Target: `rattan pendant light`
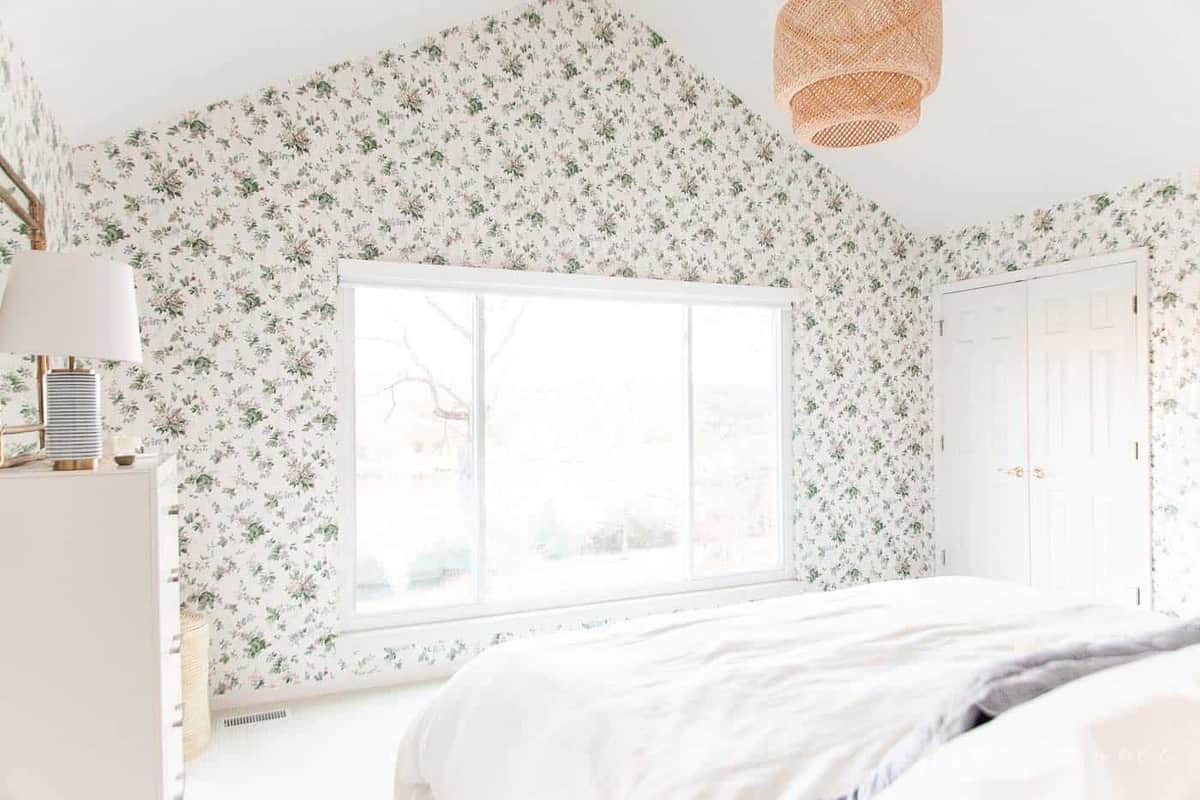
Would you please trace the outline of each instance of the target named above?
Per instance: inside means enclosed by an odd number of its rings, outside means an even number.
[[[863,146],[890,139],[912,128],[919,121],[921,101],[936,88],[940,75],[942,46],[942,0],[787,0],[778,13],[775,32],[774,77],[776,101],[792,115],[794,132],[800,140],[822,147],[843,148]]]

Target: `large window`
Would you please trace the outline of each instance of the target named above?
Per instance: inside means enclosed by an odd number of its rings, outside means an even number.
[[[350,626],[439,620],[772,580],[787,576],[789,434],[785,424],[789,293],[785,290],[345,261],[341,267],[345,540],[343,615]]]

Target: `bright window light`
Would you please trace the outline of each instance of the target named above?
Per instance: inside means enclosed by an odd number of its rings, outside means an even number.
[[[571,276],[535,276],[528,284],[489,285],[488,271],[421,267],[413,281],[344,279],[341,291],[345,456],[350,460],[343,470],[347,556],[343,616],[350,622],[427,622],[789,578],[785,548],[788,436],[783,413],[785,401],[787,301],[738,303],[742,293],[690,295],[684,292],[632,292],[621,278],[598,284],[603,291],[572,291]],[[403,265],[363,265],[390,268],[389,276],[408,275]],[[471,279],[437,281],[440,274]]]

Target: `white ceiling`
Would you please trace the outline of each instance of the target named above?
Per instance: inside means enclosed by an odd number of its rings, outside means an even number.
[[[1200,4],[1192,0],[1008,0],[945,0],[945,52],[941,87],[926,101],[921,125],[897,140],[858,151],[816,151],[819,158],[917,233],[938,232],[1200,166],[1200,46]],[[301,75],[328,64],[366,55],[520,3],[495,0],[0,0],[0,17],[73,142],[84,143],[172,117],[187,110]],[[773,107],[771,87],[771,44],[776,0],[616,0],[617,4],[652,25],[689,62],[730,88],[782,130],[790,131],[785,113]]]
[[[523,3],[512,0],[0,0],[0,22],[26,63],[71,142],[85,144],[165,120],[216,101],[233,98],[300,77],[335,63],[365,57]]]
[[[943,69],[940,87],[925,103],[919,127],[891,142],[853,151],[814,150],[818,158],[917,233],[941,232],[1148,179],[1192,170],[1200,164],[1200,1],[1178,0],[945,0]],[[696,66],[714,76],[785,131],[790,129],[786,114],[774,106],[771,85],[771,43],[776,0],[693,3],[684,0],[628,0],[641,16]]]

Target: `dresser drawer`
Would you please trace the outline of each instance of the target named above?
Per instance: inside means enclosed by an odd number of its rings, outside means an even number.
[[[172,782],[179,774],[183,767],[182,746],[183,720],[183,707],[181,685],[181,661],[178,655],[164,657],[162,663],[162,698],[161,702],[162,718],[160,722],[162,734],[164,779]]]
[[[182,767],[182,729],[172,727],[174,708],[182,701],[179,654],[167,655],[179,629],[180,584],[166,579],[179,562],[175,519],[164,512],[178,501],[178,479],[163,477],[169,456],[144,456],[131,467],[119,467],[105,459],[96,470],[61,473],[37,463],[0,472],[0,505],[6,518],[0,524],[0,614],[4,627],[0,658],[0,721],[10,734],[0,737],[0,798],[82,800],[164,800],[179,793]],[[48,575],[54,575],[52,591],[46,592]],[[31,598],[37,598],[36,608],[24,608]],[[81,668],[81,653],[86,654],[86,668]],[[17,664],[9,653],[21,653]]]
[[[159,627],[160,653],[164,655],[177,654],[181,644],[180,591],[178,582],[163,583],[159,595]]]
[[[181,658],[179,654],[164,654],[162,661],[162,695],[161,706],[163,710],[164,721],[167,727],[174,721],[176,714],[175,709],[182,703],[181,674]]]
[[[185,792],[185,775],[183,761],[183,736],[182,727],[169,729],[165,732],[163,742],[164,751],[162,760],[163,768],[162,778],[164,787],[163,796],[165,800],[182,800]]]
[[[178,491],[178,487],[172,472],[171,478],[160,481],[157,490],[160,512],[164,514],[168,513],[173,507],[177,507],[179,502]]]
[[[167,787],[164,796],[167,800],[184,800],[186,784],[185,775],[182,771],[173,779],[168,779]]]
[[[175,506],[175,513],[164,511],[160,512],[157,522],[157,543],[159,567],[159,573],[167,580],[178,582],[179,556],[179,546],[177,506]]]

